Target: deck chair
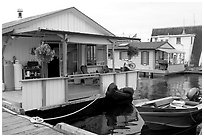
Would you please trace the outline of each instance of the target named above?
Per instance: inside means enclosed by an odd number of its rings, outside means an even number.
[[[107,65],[103,66],[102,69],[103,73],[109,73],[110,71]]]
[[[84,78],[86,79],[82,79],[81,82],[87,85],[92,85],[90,84],[98,83],[98,79],[96,78]],[[83,65],[80,67],[82,74],[89,74],[87,70],[87,66],[85,65]]]

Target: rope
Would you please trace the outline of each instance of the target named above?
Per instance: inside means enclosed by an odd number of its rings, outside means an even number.
[[[97,94],[97,97],[90,103],[84,107],[76,111],[69,114],[68,114],[61,116],[52,118],[48,118],[44,119],[46,121],[51,120],[58,119],[70,116],[79,112],[90,106],[92,104],[98,99],[99,99],[100,95],[101,94]]]

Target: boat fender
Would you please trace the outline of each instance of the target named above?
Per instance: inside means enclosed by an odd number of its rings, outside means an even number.
[[[199,102],[201,99],[200,94],[201,96],[201,93],[199,89],[197,88],[191,88],[187,93],[187,98],[191,101]]]
[[[116,91],[118,91],[118,88],[116,84],[115,83],[111,83],[108,87],[107,89],[106,96],[108,96],[112,94]]]
[[[130,87],[124,87],[126,88],[121,88],[122,92],[132,95],[134,94],[134,89]]]

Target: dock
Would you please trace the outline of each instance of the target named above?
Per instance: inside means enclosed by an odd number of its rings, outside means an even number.
[[[12,114],[8,112],[3,109],[2,110],[2,135],[61,135],[65,134],[61,132],[56,129],[52,128],[47,125],[37,124],[37,125],[30,122],[31,121],[27,119],[19,116],[17,115]]]

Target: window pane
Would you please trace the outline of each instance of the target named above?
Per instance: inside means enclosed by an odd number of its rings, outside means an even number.
[[[96,65],[96,46],[94,45],[87,45],[87,65]]]
[[[176,44],[181,44],[181,37],[177,37],[176,40]]]

